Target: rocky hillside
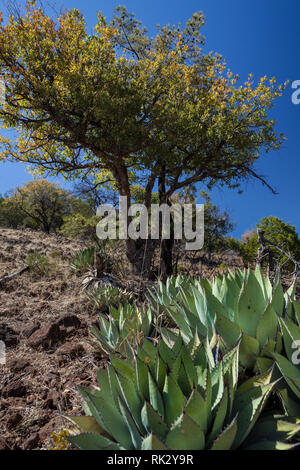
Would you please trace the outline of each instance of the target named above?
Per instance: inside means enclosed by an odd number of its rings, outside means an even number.
[[[17,449],[48,448],[52,446],[50,437],[52,431],[61,430],[63,423],[60,414],[73,414],[79,407],[75,390],[77,385],[91,385],[95,376],[95,367],[99,365],[99,358],[88,333],[88,326],[97,320],[97,314],[91,306],[87,306],[87,298],[80,290],[81,278],[69,268],[70,258],[83,247],[80,243],[69,241],[61,237],[35,232],[0,229],[0,279],[22,268],[30,254],[37,252],[41,255],[46,255],[50,262],[42,272],[38,268],[27,271],[0,285],[0,339],[6,343],[6,365],[0,365],[0,448]]]
[[[82,412],[75,386],[80,385],[91,386],[95,385],[96,369],[104,365],[104,359],[89,332],[90,326],[97,321],[98,314],[81,288],[82,277],[78,276],[70,267],[70,262],[74,254],[86,247],[81,243],[67,240],[63,237],[25,230],[16,230],[0,229],[0,339],[6,343],[6,364],[0,366],[0,449],[48,449],[52,447],[51,433],[59,431],[67,425],[60,415],[74,415]],[[181,267],[180,272],[187,272],[192,275],[201,274],[210,277],[218,273],[220,264],[225,263],[227,267],[241,266],[241,260],[232,253],[228,253],[221,256],[216,256],[211,265],[207,266],[197,259],[180,261]],[[141,287],[141,280],[128,276],[120,275],[118,279],[124,279],[125,288],[130,282],[133,292],[135,286]],[[2,283],[4,277],[20,270],[29,263],[31,268]]]

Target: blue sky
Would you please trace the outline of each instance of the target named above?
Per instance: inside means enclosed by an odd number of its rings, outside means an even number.
[[[89,0],[84,2],[80,0],[64,0],[63,4],[69,8],[75,7],[81,10],[86,17],[88,24],[91,28],[96,20],[96,14],[99,9],[109,18],[115,6],[123,4],[141,20],[150,32],[154,32],[156,24],[177,23],[184,23],[195,11],[202,10],[207,18],[203,30],[206,40],[206,51],[214,51],[223,55],[232,71],[239,74],[243,81],[251,71],[256,79],[265,75],[269,77],[275,76],[279,82],[300,80],[300,67],[298,43],[299,37],[300,2],[296,0],[285,1],[255,0],[249,2],[238,0],[172,0],[153,0],[146,2],[139,0]],[[253,182],[243,185],[244,194],[238,195],[236,190],[216,189],[212,192],[213,202],[231,213],[232,219],[238,223],[233,234],[238,237],[248,229],[252,228],[262,217],[270,215],[277,216],[295,226],[300,234],[300,213],[298,206],[300,164],[299,155],[300,105],[293,105],[291,99],[292,89],[290,84],[283,97],[277,103],[269,116],[276,119],[278,130],[284,133],[287,139],[280,150],[260,159],[256,165],[257,171],[267,177],[269,183],[278,191],[279,195],[275,196],[258,182]],[[23,164],[1,163],[0,168],[0,194],[30,179]]]

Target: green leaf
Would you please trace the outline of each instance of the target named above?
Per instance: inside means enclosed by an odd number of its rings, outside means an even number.
[[[258,340],[253,337],[247,335],[243,333],[240,345],[239,353],[240,359],[240,363],[245,367],[251,369],[254,367],[256,360],[259,355],[260,350],[260,346]]]
[[[163,398],[165,406],[165,418],[166,424],[170,427],[177,419],[181,414],[183,410],[186,400],[181,390],[177,384],[172,378],[167,376],[166,379],[163,394]]]
[[[274,309],[271,304],[268,304],[259,321],[256,332],[256,337],[260,344],[260,347],[263,348],[268,340],[275,340],[278,327],[278,318]]]
[[[216,316],[216,321],[215,325],[217,333],[220,335],[228,347],[233,347],[238,343],[241,333],[240,327],[227,318],[221,314],[217,313]]]
[[[212,446],[211,445],[211,450],[229,450],[231,449],[236,436],[237,430],[237,418],[234,418],[232,422],[229,425],[219,436],[214,442]]]
[[[238,302],[238,318],[239,324],[243,332],[247,335],[251,337],[255,337],[257,328],[261,315],[265,311],[266,303],[260,286],[252,271],[249,270],[247,278],[242,288]]]
[[[158,412],[154,410],[150,404],[146,402],[143,407],[141,414],[141,418],[144,426],[148,432],[154,431],[158,437],[164,441],[166,436],[168,432],[168,428],[167,426]]]
[[[168,448],[155,434],[151,433],[150,435],[143,440],[141,449],[144,450],[148,451],[155,450],[168,450]]]
[[[192,418],[194,422],[196,422],[201,430],[206,434],[207,428],[207,423],[206,406],[205,401],[201,394],[197,390],[193,390],[193,391],[186,405],[185,409],[185,413]]]
[[[67,437],[67,440],[81,450],[122,450],[119,444],[113,442],[98,434],[90,433],[83,433],[81,434]]]
[[[186,415],[182,415],[177,421],[174,425],[168,434],[166,440],[166,444],[169,449],[176,450],[203,450],[205,446],[205,435],[201,429],[190,417]]]

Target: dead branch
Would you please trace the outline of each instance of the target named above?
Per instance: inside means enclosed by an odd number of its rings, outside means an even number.
[[[15,272],[0,279],[0,286],[5,283],[5,282],[14,278],[23,273],[29,269],[29,268],[28,264],[21,269]]]

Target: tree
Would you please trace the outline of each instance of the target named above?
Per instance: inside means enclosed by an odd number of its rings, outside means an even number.
[[[4,196],[0,198],[0,226],[8,228],[12,228],[15,229],[24,224],[25,215],[22,213],[20,211],[14,200],[15,199],[11,199],[12,192],[4,193]]]
[[[204,210],[204,219],[205,241],[204,247],[207,251],[210,258],[213,251],[219,251],[226,246],[226,236],[234,229],[234,225],[231,221],[230,215],[227,211],[219,209],[216,205],[212,204],[211,199],[208,194],[202,191],[201,195],[205,199]]]
[[[6,80],[6,102],[0,109],[0,118],[5,127],[15,127],[20,133],[16,144],[3,136],[1,158],[29,163],[43,174],[62,174],[70,180],[92,174],[97,182],[114,184],[120,195],[126,197],[129,206],[131,199],[131,186],[141,183],[145,188],[144,204],[149,208],[154,187],[158,182],[161,203],[168,203],[175,192],[199,181],[211,187],[216,184],[237,187],[242,179],[256,178],[270,188],[264,178],[256,173],[254,167],[255,161],[263,154],[279,148],[282,142],[282,135],[277,135],[273,121],[266,115],[276,97],[281,96],[283,87],[264,77],[255,86],[251,74],[244,84],[237,86],[238,77],[228,70],[220,55],[202,53],[204,41],[201,31],[204,21],[203,13],[195,13],[183,28],[166,26],[158,28],[156,36],[150,37],[140,23],[122,7],[118,7],[109,24],[100,12],[93,33],[87,34],[83,17],[77,9],[66,11],[57,18],[51,18],[31,0],[27,4],[27,15],[22,15],[18,10],[0,30],[0,73]],[[150,250],[149,241],[127,239],[127,257],[136,272],[141,272],[146,248]],[[132,222],[128,216],[127,225]]]
[[[295,228],[295,227],[274,216],[262,218],[257,225],[257,230],[262,230],[266,239],[292,257],[295,261],[300,262],[300,240]],[[256,261],[259,247],[259,240],[257,232],[252,231],[247,233],[248,237],[243,237],[244,241],[242,245],[242,254],[245,263],[252,263]],[[284,267],[284,269],[290,271],[294,269],[294,263],[290,261],[281,251],[277,250],[274,246],[270,246],[269,248],[271,252],[273,267]]]
[[[22,221],[29,220],[31,227],[41,229],[47,233],[54,232],[62,225],[64,216],[72,211],[72,196],[69,191],[61,189],[58,184],[51,183],[45,180],[34,180],[25,184],[20,188],[17,186],[10,196],[4,200],[3,205],[8,210],[13,207],[15,212],[19,214]]]

